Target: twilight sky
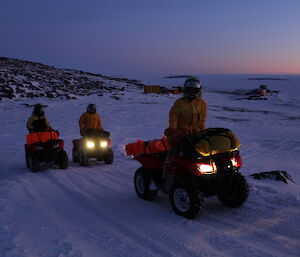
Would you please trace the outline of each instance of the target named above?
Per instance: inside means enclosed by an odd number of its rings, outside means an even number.
[[[40,62],[58,67],[79,69],[91,72],[116,75],[120,74],[161,74],[248,73],[283,73],[300,74],[300,0],[80,0],[1,0],[0,5],[0,56],[9,57]]]

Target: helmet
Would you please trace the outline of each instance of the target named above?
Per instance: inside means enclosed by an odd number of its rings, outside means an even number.
[[[199,96],[201,96],[202,90],[202,85],[198,78],[194,77],[191,77],[187,78],[184,84],[184,88],[183,93],[184,91],[184,96],[186,96],[191,99],[193,99]]]
[[[44,115],[44,111],[43,110],[42,111],[43,105],[39,104],[35,104],[34,107],[33,114],[39,117],[43,116]]]
[[[94,104],[89,104],[87,107],[87,112],[89,113],[93,113],[91,114],[96,113],[96,105]]]

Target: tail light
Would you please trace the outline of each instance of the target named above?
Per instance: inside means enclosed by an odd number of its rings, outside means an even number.
[[[242,160],[240,155],[238,154],[233,154],[233,156],[231,158],[231,162],[234,167],[239,168],[242,166]]]
[[[40,146],[39,146],[31,144],[31,145],[28,146],[28,150],[31,152],[33,152],[38,151],[44,149]]]
[[[65,141],[61,140],[59,142],[59,149],[63,149],[64,147],[64,142]]]
[[[53,146],[55,149],[60,147],[60,144],[58,143],[54,144]]]

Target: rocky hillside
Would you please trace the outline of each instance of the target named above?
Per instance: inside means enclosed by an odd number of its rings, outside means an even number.
[[[26,98],[46,97],[50,98],[75,99],[79,96],[94,94],[102,94],[108,92],[116,92],[123,91],[129,87],[142,87],[142,84],[138,81],[121,78],[117,78],[75,70],[65,69],[58,69],[52,66],[49,66],[38,63],[2,57],[0,57],[0,102],[5,98],[14,99],[28,97]]]

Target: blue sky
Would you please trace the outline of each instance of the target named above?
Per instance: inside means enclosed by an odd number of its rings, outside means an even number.
[[[115,0],[103,1],[53,0],[3,0],[0,4],[1,13],[0,18],[1,37],[0,44],[0,56],[10,57],[40,62],[62,68],[73,68],[93,72],[108,74],[127,74],[230,73],[300,73],[300,35],[299,31],[300,17],[300,0],[255,0],[251,1],[225,0],[172,1],[168,0]]]

